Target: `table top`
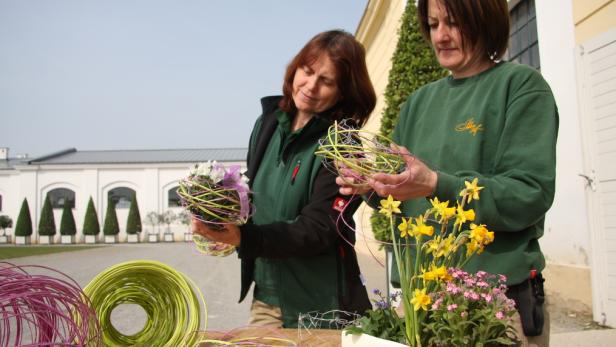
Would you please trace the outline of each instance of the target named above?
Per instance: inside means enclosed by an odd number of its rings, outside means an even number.
[[[264,327],[244,327],[225,332],[211,331],[200,333],[201,337],[201,341],[200,347],[221,346],[214,341],[226,341],[230,342],[234,341],[239,344],[243,342],[253,342],[265,345],[274,345],[282,347],[289,346],[316,347],[321,347],[340,346],[341,342],[341,330],[313,329],[280,329]]]

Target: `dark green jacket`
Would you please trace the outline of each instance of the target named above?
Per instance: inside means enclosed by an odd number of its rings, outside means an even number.
[[[470,78],[454,79],[450,76],[424,86],[410,96],[402,106],[399,121],[393,133],[393,141],[406,147],[415,155],[437,171],[438,182],[434,195],[441,201],[449,201],[453,206],[466,182],[478,177],[478,184],[484,187],[478,201],[473,201],[469,207],[476,211],[476,224],[484,224],[495,233],[495,239],[482,254],[474,257],[466,266],[466,270],[473,272],[480,270],[507,275],[509,285],[517,284],[528,278],[531,270],[541,271],[546,264],[538,240],[543,234],[545,216],[553,201],[555,190],[556,144],[558,128],[558,110],[550,88],[539,72],[527,66],[502,61],[492,68]],[[416,217],[430,207],[430,202],[424,198],[402,202],[403,215]]]
[[[284,178],[277,177],[270,184],[278,188],[279,195],[271,197],[267,206],[255,205],[256,210],[268,209],[268,215],[281,217],[277,221],[261,224],[252,219],[245,225],[241,226],[241,245],[238,252],[242,263],[242,285],[240,301],[244,299],[254,279],[255,259],[266,260],[267,266],[273,266],[280,275],[275,281],[285,327],[297,327],[299,314],[314,311],[324,312],[336,309],[361,313],[371,307],[366,290],[360,278],[359,268],[353,245],[355,241],[352,217],[362,199],[349,202],[344,212],[344,221],[340,216],[340,212],[333,207],[335,202],[348,201],[349,197],[339,195],[334,175],[322,165],[321,158],[314,155],[319,140],[326,132],[331,122],[328,117],[316,115],[304,128],[299,135],[279,149],[281,155],[280,162],[287,170]],[[278,143],[271,138],[278,135],[279,96],[262,98],[263,113],[257,121],[252,133],[247,161],[247,174],[251,185],[256,177],[263,157],[271,143]],[[302,166],[293,179],[293,172],[300,160]],[[259,198],[254,201],[269,201]]]

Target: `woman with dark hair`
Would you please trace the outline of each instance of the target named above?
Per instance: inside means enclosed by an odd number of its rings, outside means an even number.
[[[403,202],[402,211],[404,216],[418,216],[430,206],[429,198],[437,197],[439,201],[456,201],[458,193],[465,187],[464,182],[478,178],[479,185],[485,187],[479,200],[475,202],[476,224],[484,224],[495,231],[495,241],[466,265],[466,270],[474,272],[479,270],[506,275],[509,288],[508,296],[515,300],[521,321],[518,333],[525,344],[548,345],[549,324],[542,305],[544,298],[542,272],[546,264],[538,240],[543,234],[545,216],[553,201],[555,188],[556,145],[558,126],[558,111],[550,88],[539,72],[529,67],[499,60],[506,50],[509,36],[509,16],[507,0],[474,1],[418,0],[418,14],[421,32],[433,48],[440,65],[451,72],[450,76],[426,85],[410,95],[401,108],[399,122],[394,129],[393,138],[407,158],[407,167],[401,174],[376,174],[368,184],[381,198],[390,195]],[[367,192],[345,184],[351,177],[336,180],[341,186],[340,191],[345,194]]]
[[[351,35],[339,29],[321,33],[312,38],[292,60],[285,73],[282,96],[265,97],[261,101],[263,110],[255,125],[250,139],[247,168],[255,211],[249,222],[243,226],[227,225],[223,231],[212,230],[199,221],[193,220],[193,231],[210,239],[237,246],[242,265],[242,284],[240,302],[244,299],[251,284],[255,284],[249,324],[282,327],[297,327],[300,313],[316,312],[325,313],[332,310],[362,313],[371,307],[366,290],[362,282],[354,247],[346,241],[354,241],[352,216],[358,207],[359,201],[349,202],[347,198],[339,194],[335,175],[325,168],[320,158],[314,154],[327,130],[334,120],[351,119],[359,126],[363,125],[375,106],[376,97],[366,69],[364,47]]]

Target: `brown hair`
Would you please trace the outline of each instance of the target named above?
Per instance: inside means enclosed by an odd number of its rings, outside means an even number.
[[[507,49],[509,38],[509,14],[507,0],[419,0],[417,6],[419,25],[424,38],[430,42],[430,30],[428,22],[428,11],[429,1],[440,1],[443,5],[452,21],[456,23],[460,31],[463,48],[475,48],[475,53],[481,56],[496,60],[501,58]]]
[[[297,68],[309,65],[318,59],[321,54],[326,53],[336,68],[337,76],[337,85],[341,98],[328,112],[333,119],[352,118],[361,126],[366,122],[376,103],[376,96],[369,77],[365,61],[365,51],[362,45],[350,34],[342,30],[332,30],[318,34],[310,40],[292,60],[286,69],[283,86],[283,97],[278,106],[285,112],[293,113],[297,110],[292,98],[293,82]]]

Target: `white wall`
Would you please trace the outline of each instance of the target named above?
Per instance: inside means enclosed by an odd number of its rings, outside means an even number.
[[[555,201],[547,216],[545,234],[541,241],[541,246],[548,260],[557,263],[585,266],[589,266],[590,250],[590,242],[585,199],[585,180],[578,175],[583,173],[582,147],[576,85],[575,64],[575,41],[572,8],[572,1],[550,0],[535,1],[537,20],[541,72],[552,88],[559,110],[560,120],[557,150],[557,181]]]

